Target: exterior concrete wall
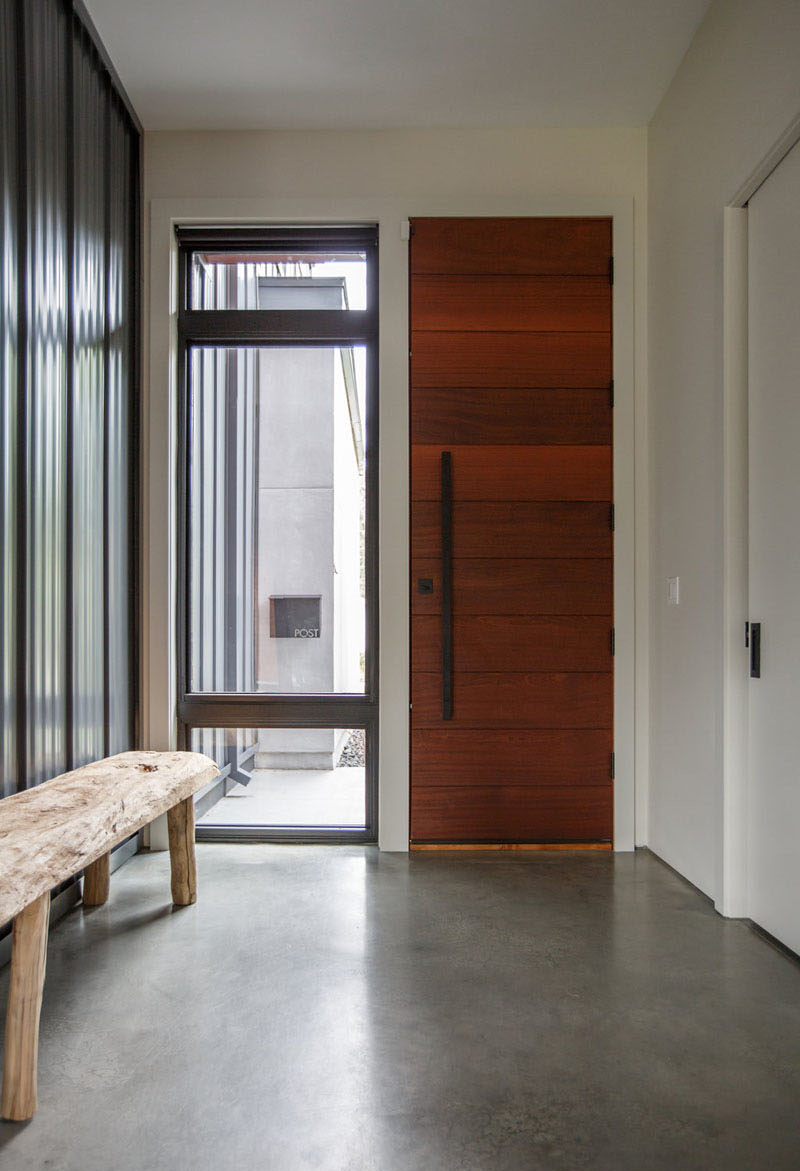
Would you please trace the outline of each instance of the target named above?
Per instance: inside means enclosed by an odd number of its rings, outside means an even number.
[[[272,348],[261,351],[259,422],[258,531],[256,563],[258,622],[257,680],[258,690],[290,693],[331,691],[333,684],[333,394],[334,388],[332,355],[329,349]],[[270,636],[270,597],[277,595],[321,595],[321,636],[317,638],[275,638]]]
[[[258,735],[258,746],[254,761],[254,768],[330,770],[335,767],[336,759],[347,734],[333,729],[260,729]]]
[[[360,690],[360,653],[364,644],[363,602],[360,596],[360,475],[341,353],[333,348],[275,347],[259,352],[259,443],[257,501],[256,584],[257,626],[256,670],[258,690],[285,693],[324,693]],[[256,768],[332,768],[341,737],[332,730],[261,730],[255,761]],[[319,638],[275,637],[271,630],[270,599],[284,595],[321,596]],[[302,304],[309,307],[340,307],[342,288],[302,284]],[[286,305],[277,288],[268,289],[276,304]]]

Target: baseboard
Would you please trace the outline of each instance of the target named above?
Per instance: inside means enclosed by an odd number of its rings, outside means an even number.
[[[699,895],[716,910],[714,899],[701,888],[691,881],[679,870],[665,859],[650,846],[636,846],[636,853],[647,853],[659,863],[669,870],[684,883]]]
[[[800,963],[800,955],[779,939],[750,919],[742,920],[762,939],[795,963]]]
[[[748,927],[765,942],[773,947],[793,962],[800,963],[800,955],[791,948],[747,916],[725,916],[721,914],[713,899],[653,850],[648,847],[637,847],[648,854],[674,874],[683,883],[690,888],[712,907],[715,913],[729,922],[741,923]]]
[[[123,865],[140,850],[140,834],[137,833],[114,849],[111,854],[110,863],[110,873],[113,873]]]
[[[199,819],[221,799],[226,795],[226,778],[223,776],[209,786],[195,802],[194,806],[195,820]]]

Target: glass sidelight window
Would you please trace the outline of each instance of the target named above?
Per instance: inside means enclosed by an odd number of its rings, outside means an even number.
[[[219,764],[248,786],[247,770],[232,759],[246,748],[256,758],[313,759],[299,744],[331,739],[331,760],[345,742],[335,728],[354,728],[374,742],[377,732],[377,242],[376,228],[224,230],[179,229],[181,264],[179,334],[181,353],[181,435],[179,503],[181,545],[179,691],[184,744],[207,743]],[[319,810],[287,800],[281,808],[305,808],[309,837],[323,836],[331,826],[373,840],[375,770],[366,762],[361,774],[346,774],[348,796],[361,775],[360,815],[330,820],[332,792],[343,783],[336,766],[319,771],[331,775],[304,790],[321,795]],[[286,829],[273,819],[263,825],[265,837]],[[220,824],[235,834],[236,822],[219,811]],[[259,771],[261,790],[267,786],[267,766]],[[264,801],[250,802],[250,811],[267,810]]]
[[[212,840],[227,836],[231,828],[238,832],[265,830],[284,836],[301,835],[310,830],[345,835],[365,830],[368,820],[369,791],[365,781],[369,749],[365,728],[283,728],[249,729],[196,728],[191,732],[190,748],[217,757],[222,775],[213,802],[207,810],[198,805],[197,830],[200,840]]]
[[[366,682],[366,444],[366,348],[362,346],[294,346],[217,348],[198,346],[190,354],[188,421],[189,690],[287,694],[364,693]]]

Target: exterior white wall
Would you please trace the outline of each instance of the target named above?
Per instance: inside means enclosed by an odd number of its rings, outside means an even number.
[[[333,424],[333,600],[335,621],[333,631],[333,686],[336,691],[360,693],[364,690],[360,657],[365,645],[365,608],[361,593],[361,480],[352,423],[349,410],[341,355],[337,350],[333,356],[334,367]]]
[[[149,223],[150,368],[145,393],[150,450],[145,452],[149,499],[161,503],[147,517],[149,553],[144,599],[149,661],[145,661],[146,742],[165,747],[173,734],[170,695],[169,531],[162,525],[170,494],[169,357],[174,338],[170,224],[182,220],[328,220],[381,222],[381,661],[380,844],[385,849],[406,850],[408,839],[408,474],[407,258],[400,225],[404,217],[430,215],[614,215],[616,236],[615,339],[616,422],[615,442],[617,659],[615,702],[618,737],[616,843],[626,849],[634,843],[633,787],[636,776],[636,840],[646,842],[648,578],[645,359],[646,134],[643,128],[590,130],[173,133],[162,132],[145,135],[145,207]]]
[[[266,692],[311,693],[361,690],[359,653],[364,644],[364,608],[360,593],[359,517],[361,504],[359,470],[340,351],[335,348],[269,348],[259,353],[259,449],[256,563],[257,643],[257,688]],[[339,739],[333,730],[259,730],[256,768],[332,768]],[[318,639],[275,638],[270,633],[270,599],[275,595],[307,594],[321,597],[321,630]]]
[[[723,900],[724,811],[723,770],[724,561],[723,524],[723,212],[800,111],[800,5],[794,0],[717,0],[702,24],[648,131],[649,233],[649,353],[652,558],[650,846],[720,904]],[[681,578],[680,606],[667,606],[667,577]]]

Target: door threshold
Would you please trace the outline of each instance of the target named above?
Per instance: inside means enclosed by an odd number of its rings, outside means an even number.
[[[610,842],[559,843],[418,843],[410,842],[409,847],[411,852],[426,851],[587,851],[609,851],[613,848]]]

